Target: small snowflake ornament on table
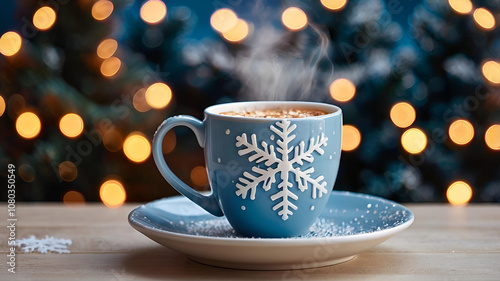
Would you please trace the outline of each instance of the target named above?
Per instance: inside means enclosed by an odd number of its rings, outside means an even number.
[[[251,167],[254,174],[245,171],[236,186],[237,188],[236,195],[245,199],[250,192],[250,199],[254,201],[258,184],[262,183],[263,190],[268,192],[276,181],[276,175],[279,171],[281,180],[277,187],[279,191],[271,195],[271,200],[274,201],[281,199],[277,204],[272,207],[274,211],[279,210],[278,213],[283,220],[287,220],[293,213],[290,209],[296,210],[299,208],[290,200],[298,200],[297,194],[293,192],[293,184],[290,179],[290,173],[294,173],[297,188],[302,192],[306,190],[311,186],[311,194],[313,199],[327,193],[326,187],[327,183],[322,175],[312,179],[311,175],[314,171],[314,167],[304,170],[300,167],[304,166],[304,161],[313,163],[314,159],[313,153],[315,152],[320,155],[324,154],[322,147],[327,145],[328,138],[322,133],[315,138],[310,138],[307,149],[304,141],[301,141],[298,146],[291,146],[290,142],[295,139],[296,135],[291,133],[297,128],[297,124],[292,124],[287,120],[281,120],[270,126],[270,130],[274,132],[278,137],[276,150],[274,146],[262,141],[259,147],[256,135],[252,133],[250,143],[245,133],[236,137],[236,147],[243,147],[238,152],[239,156],[248,155],[248,162],[254,162],[257,164],[263,162],[267,169],[263,169],[256,166]],[[277,156],[276,151],[280,154],[281,159]],[[274,141],[274,136],[270,139]]]
[[[21,248],[21,251],[27,253],[33,252],[46,253],[50,252],[57,253],[71,253],[66,247],[72,244],[71,239],[55,238],[53,236],[49,237],[48,234],[45,238],[37,239],[33,234],[28,238],[20,239],[16,241],[16,245]]]

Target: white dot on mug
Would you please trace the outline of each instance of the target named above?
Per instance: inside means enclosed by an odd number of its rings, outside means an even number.
[[[217,162],[218,160],[218,163],[221,163],[221,158],[218,158]]]
[[[230,130],[228,128],[225,132],[226,135],[229,135],[230,134]]]
[[[333,131],[333,135],[335,135],[335,133],[337,132]]]
[[[332,155],[331,156],[330,154],[329,159],[332,159]]]
[[[242,211],[243,210],[246,210],[246,207],[245,206],[241,206]]]
[[[272,134],[270,137],[271,140],[274,140],[275,138],[274,134],[273,136]]]
[[[316,208],[313,206],[311,206],[310,209],[312,211]]]

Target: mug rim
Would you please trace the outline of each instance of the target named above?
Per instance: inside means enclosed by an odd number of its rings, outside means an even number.
[[[224,119],[234,121],[269,121],[287,119],[297,119],[297,120],[325,118],[342,115],[342,109],[335,105],[320,102],[300,101],[245,101],[243,102],[232,102],[214,105],[208,107],[204,110],[205,116],[208,116],[219,119]],[[292,107],[295,106],[308,109],[318,109],[327,112],[327,114],[315,116],[288,118],[274,118],[276,117],[269,118],[255,117],[239,116],[223,115],[219,112],[234,111],[235,107],[240,108],[258,106],[261,110],[263,105],[267,106],[264,108],[276,108],[280,106],[288,106]]]

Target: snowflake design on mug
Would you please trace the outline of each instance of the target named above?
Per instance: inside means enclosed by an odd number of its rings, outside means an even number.
[[[309,138],[309,143],[307,149],[305,142],[301,141],[297,146],[290,145],[290,142],[295,139],[296,135],[291,133],[297,128],[297,124],[292,124],[287,120],[281,120],[270,126],[270,130],[275,133],[278,138],[276,141],[277,146],[271,145],[264,141],[261,142],[259,147],[256,135],[252,134],[249,141],[246,134],[244,133],[236,137],[236,147],[242,147],[238,152],[239,156],[248,155],[248,162],[254,162],[258,164],[263,162],[267,169],[263,169],[258,166],[252,166],[252,173],[245,171],[236,186],[237,188],[236,195],[240,196],[245,200],[249,193],[251,201],[255,199],[255,195],[257,191],[257,187],[261,182],[263,190],[268,192],[276,181],[277,174],[280,173],[280,181],[276,188],[280,189],[269,197],[274,201],[279,200],[277,204],[273,206],[273,210],[277,211],[283,220],[287,220],[293,213],[291,209],[295,210],[299,209],[291,200],[298,200],[297,192],[294,193],[294,185],[290,177],[291,172],[295,175],[296,187],[302,192],[311,188],[311,194],[313,199],[327,193],[327,184],[322,174],[314,178],[310,175],[314,172],[314,167],[303,170],[304,162],[313,163],[314,159],[313,153],[315,152],[320,155],[324,154],[323,146],[327,146],[328,139],[323,133],[315,137]],[[282,157],[278,157],[278,153]]]

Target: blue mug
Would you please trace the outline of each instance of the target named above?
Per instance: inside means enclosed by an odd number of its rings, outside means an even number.
[[[309,102],[263,102],[228,103],[212,106],[205,109],[203,122],[191,116],[177,116],[169,118],[160,125],[153,140],[153,154],[156,165],[163,176],[176,190],[215,216],[225,215],[237,234],[249,237],[276,238],[297,236],[305,234],[321,213],[328,200],[336,178],[340,161],[342,122],[341,108],[328,104]],[[162,151],[162,142],[166,133],[176,126],[186,126],[195,133],[200,146],[204,148],[206,166],[211,190],[211,195],[203,195],[194,190],[176,176],[166,164]],[[263,110],[279,108],[313,109],[323,111],[324,115],[299,118],[258,118],[222,115],[221,112]]]

